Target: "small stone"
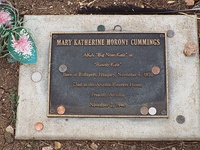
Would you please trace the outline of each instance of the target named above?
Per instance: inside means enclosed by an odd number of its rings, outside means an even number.
[[[98,149],[98,145],[93,142],[90,146],[93,150],[97,150]]]
[[[185,44],[185,48],[184,48],[183,52],[185,55],[186,56],[191,56],[196,54],[197,53],[197,49],[198,49],[195,43],[191,42],[189,42]]]
[[[29,144],[27,144],[27,147],[29,148],[33,147]]]
[[[167,2],[167,4],[171,4],[175,3],[175,1],[171,1],[171,0]]]
[[[193,6],[194,4],[194,0],[185,0],[187,6]]]
[[[54,149],[50,146],[46,147],[43,147],[42,150],[52,150]]]
[[[12,126],[10,125],[6,128],[6,132],[11,133],[13,136],[14,134],[14,130]]]
[[[175,146],[174,148],[173,146],[171,150],[176,150]]]
[[[23,11],[19,14],[24,15],[27,13],[27,9],[26,11]]]
[[[55,145],[55,149],[58,150],[56,149],[61,149],[62,145],[60,142],[56,142],[54,143]]]
[[[131,150],[136,150],[136,145],[132,145],[134,146],[131,146]]]
[[[13,142],[14,140],[11,133],[7,132],[6,132],[4,136],[7,143],[9,143],[9,144]]]
[[[3,96],[4,92],[4,90],[2,89],[0,89],[0,98]]]
[[[81,147],[83,145],[79,143],[74,143],[77,145],[75,146]]]
[[[0,135],[0,145],[4,145],[5,141],[4,137],[2,136],[4,135]]]
[[[69,0],[67,3],[67,5],[71,5],[72,4]]]

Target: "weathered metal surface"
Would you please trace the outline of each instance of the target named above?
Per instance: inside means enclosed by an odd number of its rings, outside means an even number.
[[[167,83],[165,36],[165,33],[52,33],[52,42],[50,60],[49,96],[49,112],[48,116],[63,117],[63,116],[72,117],[153,117],[167,117]],[[57,108],[62,105],[65,109],[62,113],[58,113]],[[150,112],[141,112],[142,107],[148,108]],[[149,108],[155,108],[151,114],[152,110]],[[166,113],[161,113],[164,109]]]

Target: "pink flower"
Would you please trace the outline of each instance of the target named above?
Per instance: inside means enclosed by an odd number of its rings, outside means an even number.
[[[20,35],[19,41],[18,39],[17,41],[13,35],[12,36],[13,40],[12,41],[12,47],[14,48],[15,52],[20,53],[22,53],[22,55],[31,55],[32,45],[31,41],[29,41],[29,36],[28,36],[24,34]]]
[[[2,24],[7,24],[9,27],[11,25],[11,21],[12,19],[9,13],[5,11],[0,11],[0,26],[4,25]]]

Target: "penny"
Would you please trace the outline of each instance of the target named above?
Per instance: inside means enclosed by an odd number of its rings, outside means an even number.
[[[37,122],[35,125],[35,130],[39,131],[43,130],[44,126],[41,122]]]
[[[152,69],[152,73],[156,75],[160,73],[160,68],[156,66],[155,65]]]
[[[61,107],[60,105],[57,109],[57,113],[61,115],[65,113],[65,107],[61,105]]]
[[[146,107],[142,107],[140,110],[141,114],[143,115],[147,115],[148,113],[148,108]]]

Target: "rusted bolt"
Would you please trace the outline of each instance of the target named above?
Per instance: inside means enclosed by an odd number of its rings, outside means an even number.
[[[65,112],[65,107],[61,105],[61,107],[60,105],[57,109],[57,113],[61,115],[63,115]]]
[[[43,130],[44,126],[43,123],[39,122],[37,122],[34,127],[35,127],[36,132],[37,131],[39,131]]]
[[[197,47],[195,43],[191,42],[187,42],[185,45],[185,47],[183,51],[184,55],[187,56],[191,56],[196,54],[197,52]]]
[[[141,114],[143,115],[147,115],[148,113],[148,108],[146,107],[142,107],[140,110]]]
[[[152,73],[155,75],[159,74],[160,72],[160,68],[158,66],[154,66],[152,69]]]
[[[67,66],[63,64],[64,65],[60,65],[59,67],[59,71],[62,73],[67,71]]]
[[[171,38],[174,37],[175,34],[173,30],[168,30],[167,33],[167,37]]]

